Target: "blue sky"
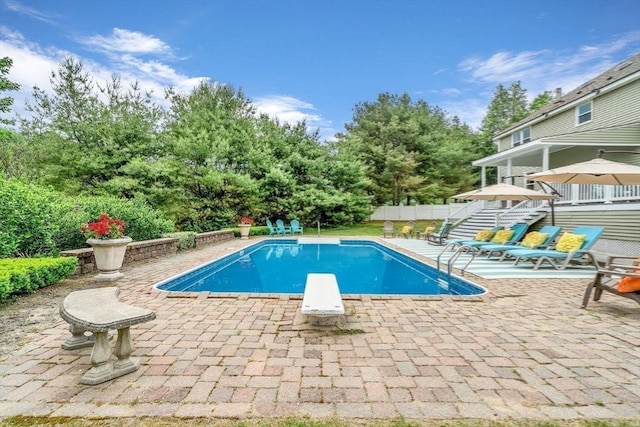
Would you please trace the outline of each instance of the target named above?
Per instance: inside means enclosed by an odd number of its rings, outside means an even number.
[[[319,129],[323,138],[330,138],[352,120],[353,107],[360,102],[375,101],[379,93],[407,93],[415,100],[422,99],[475,128],[479,127],[496,86],[520,80],[531,98],[544,91],[561,87],[565,93],[628,57],[640,52],[640,0],[412,0],[307,0],[215,0],[43,1],[0,0],[0,56],[10,56],[15,63],[8,78],[22,85],[20,92],[9,93],[15,98],[14,111],[24,112],[24,104],[34,85],[49,91],[49,75],[65,55],[77,56],[100,83],[116,73],[125,81],[138,81],[161,100],[166,86],[187,92],[202,79],[230,84],[244,93],[262,111],[291,123],[305,118],[310,129]]]

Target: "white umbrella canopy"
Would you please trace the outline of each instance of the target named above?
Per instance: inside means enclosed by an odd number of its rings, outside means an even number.
[[[458,199],[481,200],[553,200],[554,195],[536,191],[525,188],[503,183],[493,185],[489,186],[480,189],[454,195],[453,198]]]
[[[528,180],[556,183],[585,184],[614,185],[640,185],[640,166],[611,161],[599,157],[588,161],[565,166],[533,174],[527,176]]]

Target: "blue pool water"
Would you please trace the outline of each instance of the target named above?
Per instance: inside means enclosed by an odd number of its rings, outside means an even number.
[[[341,294],[424,295],[477,295],[485,293],[485,289],[458,277],[450,277],[434,268],[372,241],[354,240],[342,240],[340,244],[310,243],[299,244],[293,239],[268,239],[157,284],[156,288],[163,291],[186,292],[249,293],[303,294],[307,273],[335,273]]]

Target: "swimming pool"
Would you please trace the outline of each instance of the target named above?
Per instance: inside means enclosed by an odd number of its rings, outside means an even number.
[[[484,288],[458,277],[448,275],[401,253],[373,241],[363,240],[329,240],[317,239],[315,243],[300,243],[295,239],[267,239],[246,248],[156,284],[155,288],[162,291],[180,292],[249,293],[280,294],[303,294],[307,273],[335,273],[342,294],[394,295],[479,295],[487,292]]]

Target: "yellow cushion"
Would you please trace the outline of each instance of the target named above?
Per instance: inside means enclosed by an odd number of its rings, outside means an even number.
[[[557,244],[555,250],[559,252],[570,252],[578,250],[582,245],[587,235],[578,235],[566,232],[565,232],[560,239]]]
[[[411,232],[412,228],[413,227],[408,226],[404,226],[402,229],[401,233],[405,234]]]
[[[425,228],[424,233],[424,234],[431,233],[435,231],[435,227],[431,226],[429,226]]]
[[[474,238],[474,240],[479,241],[488,241],[492,238],[495,233],[493,230],[488,229],[486,230],[482,230],[478,231]]]
[[[535,248],[541,245],[548,237],[548,233],[543,233],[534,231],[534,232],[527,233],[520,246],[531,248]]]
[[[501,230],[497,232],[491,241],[492,243],[499,244],[504,244],[513,236],[514,232],[513,230],[507,229],[505,230]]]

